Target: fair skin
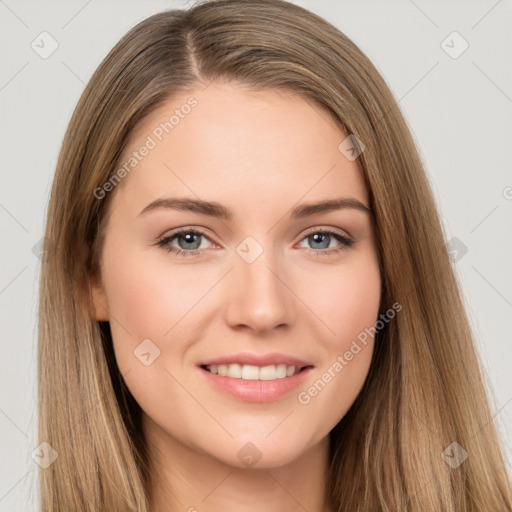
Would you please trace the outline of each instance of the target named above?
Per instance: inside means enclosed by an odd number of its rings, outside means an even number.
[[[140,124],[119,162],[143,145],[154,129],[192,96],[199,102],[118,185],[113,195],[100,262],[100,275],[93,289],[96,320],[109,320],[118,368],[143,411],[143,428],[154,469],[151,493],[154,510],[247,511],[328,511],[324,498],[330,432],[345,414],[360,391],[368,372],[373,348],[372,339],[337,372],[332,366],[363,330],[374,325],[378,317],[381,283],[375,238],[369,212],[351,206],[292,219],[290,212],[298,205],[345,197],[369,206],[369,197],[357,161],[351,161],[337,148],[346,136],[323,109],[293,93],[274,90],[251,91],[234,83],[214,84],[175,95]],[[309,362],[309,370],[300,386],[277,398],[264,401],[240,399],[216,388],[199,364],[207,360],[242,352],[263,355],[276,351]],[[183,197],[217,202],[232,211],[231,220],[163,207],[140,212],[156,199]],[[249,235],[257,242],[248,251],[264,250],[250,264],[236,249]],[[160,247],[157,242],[180,226],[205,233],[188,240],[181,234]],[[151,340],[144,353],[159,348],[160,355],[146,366],[134,353],[143,340]],[[251,466],[237,453],[244,447],[259,460]],[[326,229],[355,241],[347,247],[333,235],[320,235]],[[321,378],[325,384],[320,391],[307,391]],[[183,256],[168,251],[169,247],[191,253]],[[323,376],[331,368],[331,378]]]

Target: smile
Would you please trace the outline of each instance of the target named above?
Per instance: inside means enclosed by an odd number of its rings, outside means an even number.
[[[205,383],[215,391],[240,401],[261,403],[275,401],[281,398],[286,398],[304,382],[314,367],[310,366],[301,367],[281,364],[258,367],[253,365],[234,364],[205,365],[197,367]]]

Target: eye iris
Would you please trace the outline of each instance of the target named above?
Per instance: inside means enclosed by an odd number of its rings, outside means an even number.
[[[314,234],[309,236],[309,240],[314,244],[315,243],[320,243],[322,247],[314,247],[317,248],[323,249],[328,248],[330,240],[330,235],[323,233],[316,233]]]
[[[180,248],[185,249],[197,249],[200,245],[200,240],[196,247],[191,245],[190,246],[190,242],[195,243],[193,242],[197,243],[199,239],[202,235],[193,233],[187,233],[178,237],[178,241],[182,239],[186,239],[188,243],[187,243],[184,248],[181,243],[178,242],[180,246]]]

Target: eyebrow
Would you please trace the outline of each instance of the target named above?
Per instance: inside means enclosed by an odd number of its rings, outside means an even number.
[[[150,203],[140,212],[139,216],[157,209],[171,209],[179,211],[187,211],[219,218],[227,220],[231,220],[234,216],[232,211],[219,203],[184,197],[182,198],[164,198],[158,199]],[[368,213],[372,212],[371,208],[354,198],[337,198],[335,199],[325,200],[313,203],[305,203],[293,208],[290,213],[290,217],[298,219],[313,215],[341,209],[354,209]]]

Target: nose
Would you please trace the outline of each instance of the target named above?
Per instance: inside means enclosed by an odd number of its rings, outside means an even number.
[[[290,288],[285,274],[275,261],[269,262],[262,255],[254,262],[248,263],[240,259],[236,264],[229,280],[227,294],[228,300],[225,311],[227,323],[233,328],[238,329],[246,328],[258,333],[264,333],[278,327],[283,328],[292,324],[295,317],[295,311],[294,294]]]

